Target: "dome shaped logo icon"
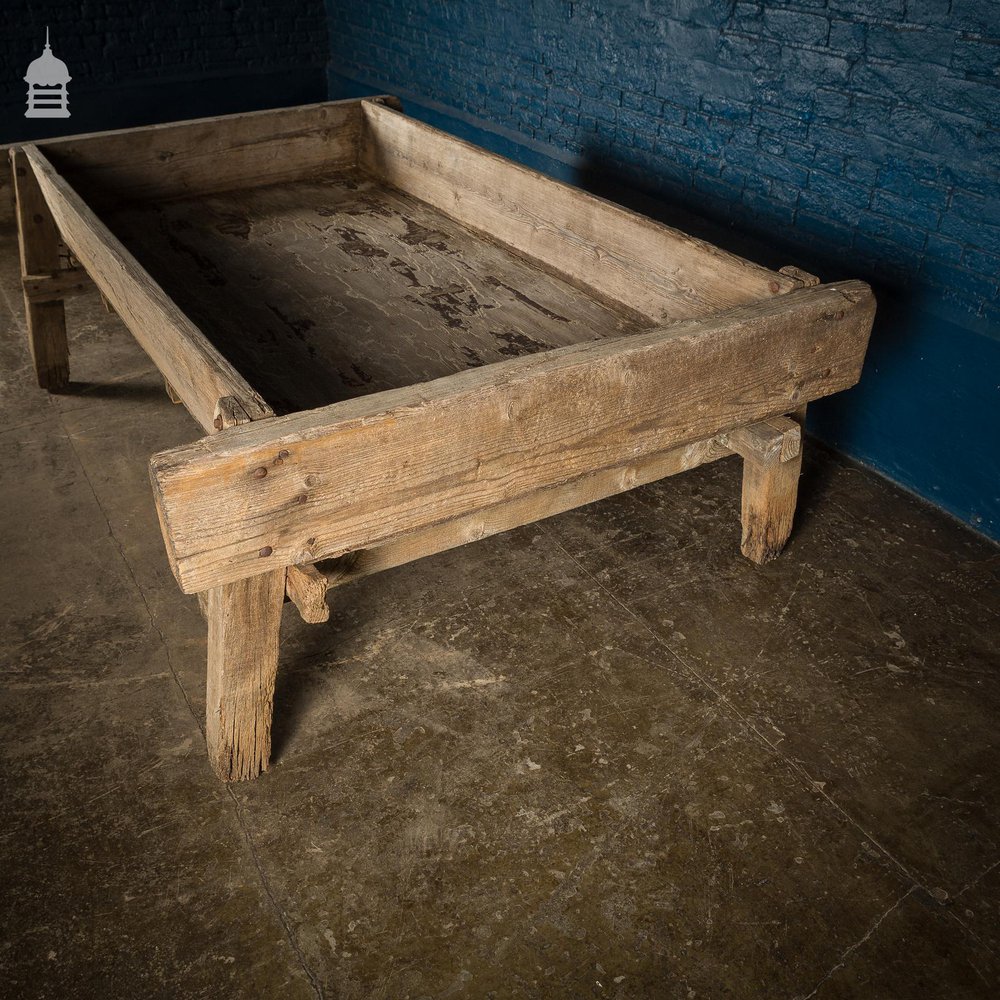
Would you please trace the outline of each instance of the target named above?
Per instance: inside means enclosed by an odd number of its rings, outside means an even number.
[[[26,118],[69,118],[67,85],[71,78],[66,64],[53,55],[49,42],[49,32],[47,27],[45,47],[41,55],[29,64],[24,80],[28,83]]]

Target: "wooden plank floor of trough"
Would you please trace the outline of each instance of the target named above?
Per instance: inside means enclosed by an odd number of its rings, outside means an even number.
[[[401,387],[512,357],[606,336],[624,336],[650,327],[650,320],[594,296],[456,222],[412,196],[380,185],[361,172],[318,181],[256,188],[159,204],[135,204],[118,210],[106,220],[157,281],[241,372],[253,380],[278,413],[307,409],[385,389]]]

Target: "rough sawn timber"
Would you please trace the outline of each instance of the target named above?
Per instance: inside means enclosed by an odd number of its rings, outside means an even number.
[[[768,270],[693,237],[460,140],[406,116],[379,98],[362,100],[365,120],[359,164],[385,181],[429,203],[464,224],[481,231],[600,294],[625,305],[657,321],[701,316],[789,291],[802,285],[798,278]]]
[[[229,115],[70,137],[38,143],[55,166],[94,207],[115,206],[128,199],[162,199],[209,193],[263,184],[284,183],[356,165],[363,111],[357,99]]]
[[[226,781],[253,779],[269,766],[274,693],[279,655],[281,618],[285,592],[285,570],[279,569],[252,577],[230,582],[198,594],[199,603],[208,625],[206,707],[206,739],[210,761],[218,777]],[[235,397],[222,397],[217,404],[212,428],[218,432],[250,422],[252,417]]]
[[[483,239],[432,206],[357,171],[344,171],[322,179],[121,208],[103,215],[106,223],[184,313],[281,414],[316,408],[357,396],[402,387],[513,357],[603,337],[623,336],[655,326],[649,319],[575,286],[494,240]]]
[[[276,570],[213,588],[206,593],[205,613],[208,624],[208,661],[206,699],[206,738],[210,760],[217,775],[226,781],[251,779],[267,768],[270,756],[273,700],[279,650],[279,633],[285,586],[285,572]]]
[[[21,272],[29,347],[39,386],[51,392],[62,391],[69,383],[68,346],[64,306],[61,294],[40,301],[33,293],[35,286],[45,284],[46,279],[36,280],[44,274],[52,283],[57,282],[60,265],[59,252],[59,233],[48,205],[26,155],[21,149],[11,150],[10,157],[14,180]]]
[[[317,568],[325,577],[329,588],[339,587],[366,576],[527,524],[532,523],[688,470],[733,454],[718,438],[712,438],[643,457],[630,464],[599,470],[561,484],[540,489],[517,499],[497,504],[405,535],[374,548],[358,550],[321,563]]]
[[[300,566],[289,566],[286,571],[285,592],[287,597],[296,606],[304,622],[316,624],[328,621],[330,612],[326,599],[329,582],[327,576],[313,565],[308,564]]]
[[[271,408],[174,303],[62,177],[36,147],[29,145],[23,150],[62,237],[93,280],[202,428],[211,433],[217,400],[226,396],[238,397],[254,418],[272,414]]]
[[[621,339],[587,343],[504,362],[430,382],[241,427],[152,457],[151,475],[170,562],[182,590],[192,593],[272,569],[342,555],[603,469],[789,411],[809,401],[851,387],[859,377],[874,314],[874,297],[865,283],[853,281],[798,290],[712,316]]]

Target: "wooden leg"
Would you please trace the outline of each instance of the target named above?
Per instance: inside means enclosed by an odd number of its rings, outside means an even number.
[[[741,552],[759,566],[779,556],[791,532],[796,504],[798,483],[801,467],[801,454],[786,462],[774,460],[764,464],[751,459],[744,459],[742,494],[742,533]]]
[[[782,417],[743,428],[729,436],[731,445],[744,459],[741,512],[742,528],[741,552],[759,566],[779,556],[790,534],[796,506],[798,483],[801,470],[801,431],[797,421]]]
[[[21,150],[11,150],[11,162],[14,179],[22,282],[35,276],[54,274],[60,270],[59,234],[29,163]],[[25,307],[29,345],[39,385],[52,393],[65,389],[69,381],[68,348],[64,306],[61,299],[49,301],[33,301],[25,291]]]
[[[206,732],[210,761],[218,776],[227,781],[252,779],[267,769],[270,758],[272,706],[278,658],[280,621],[285,590],[285,572],[284,568],[214,588],[207,593],[208,644],[207,716]]]

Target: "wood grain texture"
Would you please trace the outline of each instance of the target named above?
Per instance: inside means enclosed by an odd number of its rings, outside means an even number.
[[[735,429],[721,436],[726,445],[741,456],[760,462],[769,462],[775,460],[786,462],[799,455],[801,448],[801,428],[799,422],[786,416],[778,416],[743,427]]]
[[[612,307],[496,243],[479,236],[420,201],[354,170],[316,182],[257,188],[154,205],[132,206],[105,215],[105,221],[172,299],[237,369],[252,375],[255,386],[279,414],[314,408],[380,390],[398,388],[512,357],[604,337],[620,336],[652,327],[651,322],[621,307]]]
[[[216,402],[222,396],[236,396],[256,417],[271,414],[271,408],[158,286],[125,248],[33,145],[23,148],[60,233],[77,258],[195,418],[206,431],[212,431]]]
[[[325,576],[330,588],[344,585],[362,577],[494,535],[522,525],[529,524],[725,457],[732,454],[717,437],[643,457],[632,463],[587,474],[565,483],[542,489],[515,500],[497,504],[403,536],[374,548],[358,550],[321,563],[317,567]]]
[[[164,379],[164,387],[166,394],[172,403],[177,404],[181,404],[183,401],[173,388],[168,380]]]
[[[794,265],[787,265],[779,268],[779,273],[795,280],[803,287],[811,287],[820,284],[820,278]]]
[[[764,460],[754,457],[744,457],[741,508],[742,533],[741,552],[757,565],[765,564],[778,556],[789,538],[792,529],[797,500],[798,481],[801,473],[802,455],[800,449],[794,456],[783,462],[778,453]]]
[[[285,591],[285,571],[277,570],[223,585],[209,591],[205,602],[208,625],[208,665],[206,699],[206,735],[210,761],[216,774],[225,781],[246,780],[257,776],[269,766],[273,699],[279,651],[279,631]]]
[[[359,100],[347,100],[253,112],[63,138],[40,143],[50,161],[94,207],[114,206],[128,199],[163,199],[270,183],[283,183],[356,165],[362,116]]]
[[[300,566],[289,566],[286,571],[286,596],[297,608],[303,620],[309,623],[322,623],[329,619],[330,613],[326,598],[328,587],[328,578],[313,565],[307,564]]]
[[[256,573],[373,547],[393,538],[610,467],[771,416],[852,385],[858,380],[874,313],[874,299],[868,286],[857,281],[796,291],[711,317],[625,338],[575,345],[465,372],[419,386],[395,390],[238,428],[152,457],[151,474],[172,568],[183,590],[190,593]]]
[[[363,102],[365,122],[361,143],[360,164],[385,181],[420,198],[463,223],[484,232],[592,290],[637,310],[656,322],[699,316],[793,290],[801,283],[794,278],[765,269],[697,239],[443,133],[371,98]]]
[[[16,214],[19,242],[20,260],[29,347],[39,386],[51,392],[60,392],[69,384],[69,360],[64,307],[61,296],[39,300],[33,293],[39,274],[55,277],[60,268],[59,231],[27,157],[21,149],[14,149],[10,154],[16,197]]]
[[[44,274],[27,274],[22,277],[22,287],[25,298],[33,302],[49,302],[93,290],[94,285],[82,268],[74,267],[62,269]]]

